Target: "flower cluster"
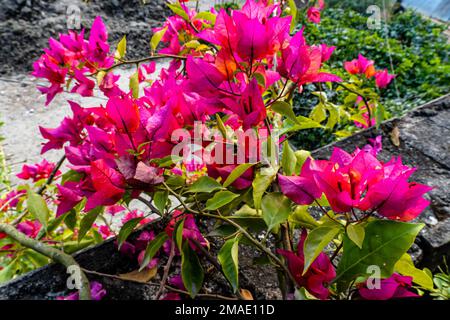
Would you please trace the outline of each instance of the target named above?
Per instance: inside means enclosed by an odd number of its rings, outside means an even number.
[[[93,23],[88,40],[84,39],[84,29],[79,33],[71,30],[68,34],[61,34],[58,40],[50,37],[49,44],[49,48],[45,49],[45,52],[33,65],[34,70],[32,74],[36,77],[47,79],[50,83],[50,87],[37,87],[41,92],[47,95],[46,105],[48,105],[58,93],[62,92],[64,86],[69,79],[74,80],[75,84],[71,91],[78,93],[83,96],[92,96],[95,82],[85,76],[86,72],[93,72],[99,68],[106,68],[110,66],[114,63],[114,59],[108,55],[110,48],[107,42],[108,35],[106,28],[101,18],[97,17]]]
[[[288,267],[291,273],[300,287],[305,287],[311,294],[320,299],[324,300],[328,298],[330,294],[328,287],[328,284],[335,278],[336,274],[335,270],[328,257],[325,253],[321,252],[311,265],[306,273],[304,273],[304,268],[305,264],[304,257],[304,243],[307,236],[306,230],[303,230],[298,244],[296,253],[290,251],[278,249],[278,253],[282,255],[287,259]]]
[[[363,56],[364,55],[359,54],[358,58],[351,61],[344,62],[344,67],[347,72],[351,74],[358,74],[365,75],[367,79],[374,77],[377,87],[381,89],[386,88],[395,77],[394,75],[389,74],[387,69],[379,70],[375,69],[374,61],[370,60]]]
[[[414,220],[429,203],[423,196],[432,188],[409,180],[415,169],[404,165],[400,157],[384,163],[376,158],[381,148],[381,136],[370,140],[371,144],[350,153],[335,147],[330,160],[313,160],[305,150],[292,150],[288,138],[297,131],[313,128],[332,129],[342,120],[349,129],[340,131],[340,137],[351,131],[351,120],[361,127],[375,125],[382,117],[375,92],[365,85],[386,87],[393,78],[386,70],[376,71],[374,62],[362,56],[343,64],[348,73],[365,77],[347,82],[330,71],[326,64],[336,48],[323,43],[307,44],[304,26],[291,34],[292,16],[286,15],[285,6],[271,1],[247,0],[241,9],[197,12],[186,7],[184,1],[168,4],[174,13],[151,38],[151,56],[135,60],[126,60],[126,41],[121,41],[115,54],[111,56],[106,27],[100,18],[95,19],[87,41],[83,31],[59,35],[59,40],[50,39],[49,47],[34,65],[34,76],[49,80],[49,87],[38,88],[47,96],[47,104],[66,86],[82,96],[92,96],[96,86],[106,99],[103,104],[87,107],[68,100],[72,112],[55,128],[39,127],[44,140],[41,153],[63,148],[64,156],[58,164],[43,161],[33,165],[25,165],[17,176],[35,183],[9,192],[0,199],[0,213],[8,219],[16,218],[7,211],[13,208],[20,211],[25,203],[29,212],[39,212],[28,220],[17,217],[16,229],[36,241],[43,236],[49,245],[76,239],[79,247],[116,236],[118,249],[139,264],[143,272],[154,273],[163,259],[167,263],[160,287],[167,288],[167,283],[178,290],[164,295],[162,299],[181,299],[186,292],[193,298],[203,286],[205,259],[223,274],[234,294],[239,295],[239,240],[246,238],[280,270],[286,271],[285,281],[319,299],[339,298],[345,286],[365,299],[381,299],[414,295],[410,290],[412,280],[401,273],[392,275],[392,261],[385,261],[380,291],[369,291],[367,284],[347,281],[363,275],[335,264],[334,259],[342,253],[341,260],[358,269],[371,235],[386,236],[381,229],[405,228],[404,239],[393,249],[398,256],[407,252],[412,236],[421,230],[417,224],[397,222]],[[307,117],[296,115],[290,102],[295,91],[301,93],[306,85],[317,86],[319,102]],[[326,83],[350,93],[342,106],[333,104],[319,83]],[[136,66],[127,88],[122,88],[115,70],[124,65]],[[305,12],[312,23],[319,23],[325,2],[318,0]],[[14,259],[21,250],[0,233],[8,259]],[[207,239],[215,233],[224,243],[215,257]],[[316,220],[304,205],[314,204],[327,216]],[[153,77],[156,68],[155,59],[171,58],[170,64]],[[92,298],[101,299],[106,293],[100,284],[92,283]],[[290,248],[296,228],[302,231],[295,253]],[[181,274],[169,275],[172,265],[181,262]],[[66,158],[68,171],[62,175],[58,168]],[[138,236],[129,236],[133,230],[145,226]],[[79,294],[72,294],[60,299],[77,299]],[[266,243],[276,237],[275,249]],[[334,255],[327,256],[330,248],[335,247]],[[149,208],[134,207],[137,202]],[[159,41],[166,46],[157,50]]]
[[[279,175],[279,182],[282,192],[296,203],[304,205],[311,204],[324,193],[330,205],[334,212],[343,213],[356,209],[366,212],[375,212],[389,219],[404,221],[409,221],[414,219],[431,203],[422,196],[433,188],[414,182],[407,181],[415,169],[402,164],[401,158],[393,158],[386,164],[376,159],[374,149],[368,151],[357,149],[352,155],[339,148],[335,148],[329,160],[314,160],[308,159],[304,164],[299,176],[287,176]]]
[[[22,171],[16,175],[19,178],[25,180],[31,179],[34,182],[44,179],[48,178],[56,166],[55,163],[49,162],[45,159],[44,159],[39,163],[32,165],[25,164],[22,168]],[[54,174],[59,175],[60,173],[59,171]]]

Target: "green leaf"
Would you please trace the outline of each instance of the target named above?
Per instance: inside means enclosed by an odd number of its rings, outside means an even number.
[[[16,258],[5,266],[4,269],[0,270],[0,283],[7,281],[13,278],[19,266],[18,259],[19,258]]]
[[[190,186],[187,190],[187,192],[194,193],[198,193],[203,192],[210,193],[219,189],[222,189],[222,185],[214,179],[210,177],[206,176],[202,176],[204,177],[201,177]]]
[[[38,268],[46,265],[50,262],[49,258],[35,251],[30,249],[31,250],[26,250],[22,253],[25,255],[30,259],[36,268]]]
[[[292,17],[292,19],[290,28],[290,32],[292,33],[297,25],[298,19],[298,10],[296,4],[294,0],[288,0],[289,7],[290,9],[290,13]]]
[[[377,104],[375,109],[376,127],[377,128],[379,127],[382,122],[385,118],[385,112],[384,108],[381,104]]]
[[[239,285],[238,274],[239,273],[238,268],[238,255],[239,241],[239,237],[235,237],[235,238],[227,240],[224,244],[220,250],[218,254],[218,260],[222,267],[225,276],[233,288],[233,292],[236,293],[238,289]]]
[[[166,190],[162,191],[156,191],[153,197],[154,204],[161,214],[161,215],[165,213],[164,212],[167,202],[168,198],[168,191]]]
[[[65,225],[71,230],[74,231],[77,223],[77,212],[73,209],[69,211],[65,217],[64,220]]]
[[[150,41],[150,46],[152,51],[155,52],[162,38],[167,30],[167,27],[164,28],[154,33]]]
[[[223,122],[221,118],[217,113],[215,116],[217,122],[217,126],[219,130],[223,137],[226,137],[227,135],[227,130],[224,123]]]
[[[176,226],[175,229],[175,236],[176,244],[180,252],[182,251],[183,233],[184,225],[184,221],[186,220],[182,219],[184,220],[179,221]]]
[[[189,21],[189,17],[188,15],[181,6],[178,2],[174,4],[168,3],[167,4],[167,5],[174,13],[182,18],[186,21]]]
[[[352,240],[361,250],[365,236],[365,232],[364,227],[360,224],[351,224],[347,226],[347,235],[351,241]]]
[[[302,227],[309,229],[313,229],[319,226],[320,224],[312,217],[308,211],[309,206],[297,206],[294,211],[290,218],[292,222]]]
[[[103,212],[104,207],[100,206],[95,208],[91,210],[83,216],[82,220],[80,222],[80,227],[78,235],[78,242],[80,242],[91,228],[93,224],[97,218],[99,214]]]
[[[127,41],[126,40],[126,34],[120,41],[118,44],[117,49],[115,53],[115,58],[117,59],[121,59],[125,56],[126,52]]]
[[[237,179],[243,174],[251,167],[255,164],[249,163],[244,163],[239,165],[232,171],[223,184],[224,187],[227,188],[229,186]]]
[[[216,20],[216,15],[210,12],[199,12],[194,18],[195,20],[200,19],[209,21],[214,24],[215,24]]]
[[[294,174],[296,169],[297,159],[294,152],[291,147],[287,139],[283,144],[282,162],[282,166],[284,174],[290,176]]]
[[[145,251],[143,260],[142,261],[139,271],[141,271],[146,267],[156,254],[169,237],[166,232],[165,233],[164,231],[159,234],[151,241],[148,244]]]
[[[182,176],[176,175],[172,175],[174,176],[170,176],[166,181],[166,184],[173,188],[184,186],[186,181]]]
[[[320,123],[325,120],[327,116],[326,109],[323,103],[320,103],[314,107],[310,113],[309,117],[313,120],[319,123]]]
[[[261,208],[261,200],[265,192],[270,185],[272,183],[276,176],[277,170],[276,170],[272,168],[271,167],[272,171],[264,171],[262,170],[257,172],[255,178],[252,183],[253,191],[253,199],[255,207],[257,210]]]
[[[326,106],[329,113],[328,121],[327,122],[325,126],[327,127],[325,128],[331,129],[338,123],[339,119],[339,115],[338,108],[334,105],[330,103],[327,103]]]
[[[376,265],[380,267],[381,277],[386,278],[391,276],[394,270],[394,265],[411,246],[420,230],[423,228],[424,224],[416,224],[385,220],[376,220],[368,223],[365,229],[365,237],[361,249],[345,235],[343,241],[343,254],[337,270],[337,276],[335,280],[339,280],[341,285],[346,285],[353,278],[359,276],[363,276],[367,274],[367,266]]]
[[[129,83],[129,88],[131,89],[133,98],[139,98],[139,87],[138,72],[135,72],[134,74],[130,76]]]
[[[70,170],[68,171],[62,175],[61,180],[61,185],[63,185],[66,183],[64,182],[72,181],[77,182],[81,180],[82,174],[78,172],[73,170]]]
[[[239,195],[226,190],[227,191],[221,191],[215,194],[211,199],[207,200],[206,205],[206,210],[215,210],[226,205],[239,196]]]
[[[49,216],[49,210],[45,201],[42,196],[38,194],[31,191],[28,191],[27,205],[28,209],[37,220],[42,224],[45,229],[47,228],[47,223]]]
[[[303,273],[304,274],[306,273],[311,265],[321,252],[323,251],[324,247],[328,245],[342,230],[341,226],[336,224],[334,225],[330,225],[320,226],[310,231],[304,243],[304,255],[305,263]]]
[[[297,124],[300,124],[293,110],[293,107],[288,103],[284,101],[277,101],[271,105],[271,109],[276,112],[284,116],[292,121]]]
[[[186,289],[190,293],[191,299],[195,297],[201,288],[203,283],[204,277],[204,271],[202,266],[195,251],[191,249],[188,240],[183,245],[181,253],[182,258],[181,267],[181,272],[183,283]]]
[[[95,243],[93,239],[85,239],[80,242],[76,241],[69,241],[64,243],[64,252],[68,254],[71,254],[83,249]]]
[[[120,230],[117,238],[118,242],[119,249],[120,249],[122,245],[133,231],[134,229],[139,223],[141,221],[145,218],[141,217],[137,218],[131,219],[124,224]]]
[[[296,164],[295,173],[299,174],[304,163],[311,155],[312,154],[308,151],[304,150],[298,150],[294,152],[297,160],[296,159]]]
[[[255,210],[257,209],[252,208],[246,204],[244,204],[241,208],[234,213],[232,217],[259,217],[258,212]]]
[[[275,193],[270,193],[263,197],[261,205],[262,207],[262,216],[268,227],[268,230],[271,230],[278,226],[282,223],[286,221],[291,211],[291,201],[281,193],[277,192]]]
[[[394,266],[395,271],[405,276],[409,276],[413,277],[413,282],[428,290],[433,290],[433,280],[427,272],[419,269],[415,267],[413,262],[409,254],[405,253],[401,258]]]

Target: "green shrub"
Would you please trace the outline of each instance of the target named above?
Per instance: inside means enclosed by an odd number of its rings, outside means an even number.
[[[448,93],[450,81],[449,45],[448,39],[443,33],[447,26],[432,21],[411,10],[390,16],[387,26],[384,22],[379,30],[368,29],[367,24],[368,14],[362,14],[350,9],[328,8],[322,12],[322,22],[318,25],[308,24],[306,33],[309,43],[326,43],[337,47],[328,64],[335,70],[343,70],[343,62],[355,59],[359,53],[374,61],[378,69],[388,68],[390,73],[398,74],[395,80],[389,87],[381,92],[381,102],[391,116],[400,116],[409,110],[433,99]],[[296,147],[305,148],[311,145],[317,145],[318,141],[322,145],[333,141],[336,137],[330,132],[317,130],[313,133],[309,132],[307,137],[301,133],[296,139]],[[297,114],[306,115],[317,102],[311,92],[318,89],[306,87],[302,94],[298,94],[294,97]],[[339,96],[335,96],[336,102],[341,102]],[[391,58],[393,70],[391,70]]]

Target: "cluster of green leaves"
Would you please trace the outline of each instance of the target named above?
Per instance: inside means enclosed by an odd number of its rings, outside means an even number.
[[[382,20],[381,29],[368,29],[367,24],[368,14],[363,14],[347,9],[340,9],[328,8],[323,12],[321,25],[308,25],[307,37],[314,43],[322,42],[338,47],[329,62],[333,68],[342,68],[343,62],[355,59],[360,53],[374,61],[378,68],[387,68],[391,71],[390,58],[394,68],[394,72],[397,76],[394,83],[381,92],[382,101],[393,115],[397,116],[412,108],[432,99],[447,93],[450,80],[450,63],[449,58],[450,46],[447,36],[443,33],[448,27],[444,24],[438,24],[411,10],[389,16],[387,24]],[[397,96],[396,88],[398,88],[399,96]]]
[[[45,183],[46,178],[36,182],[33,186],[29,185],[19,186],[17,190],[26,190],[25,198],[21,198],[14,210],[9,210],[0,212],[0,218],[2,222],[11,222],[19,216],[25,213],[30,219],[30,221],[38,221],[42,226],[35,239],[54,244],[56,248],[60,249],[66,253],[72,254],[91,245],[103,242],[102,236],[92,227],[97,218],[101,218],[104,207],[98,207],[86,213],[82,212],[83,203],[79,204],[75,208],[57,218],[55,208],[51,202],[45,199],[48,195],[56,193],[56,186],[50,184],[46,188],[46,197],[32,190],[37,190]],[[0,251],[0,266],[4,267],[0,271],[0,283],[11,279],[18,275],[23,274],[40,267],[44,266],[50,262],[48,258],[36,252],[21,245],[9,237],[0,239],[0,248],[9,248],[4,250]],[[70,171],[64,175],[63,179],[67,179],[74,172]]]
[[[444,94],[448,93],[448,85],[450,81],[450,45],[444,32],[446,25],[436,23],[411,10],[389,16],[387,26],[382,20],[381,29],[368,29],[367,24],[368,15],[363,11],[358,12],[340,3],[340,8],[326,8],[322,13],[322,20],[319,25],[307,24],[305,35],[310,43],[323,43],[336,46],[336,50],[327,63],[335,73],[348,77],[343,70],[343,62],[355,59],[359,53],[374,61],[378,69],[387,68],[392,73],[398,74],[395,80],[385,89],[379,90],[380,102],[386,110],[386,116],[400,116],[409,110]],[[332,142],[340,136],[334,135],[332,130],[325,128],[319,128],[308,131],[303,131],[293,138],[293,142],[297,147],[311,150]],[[297,114],[307,116],[320,100],[312,93],[318,90],[314,85],[305,86],[303,93],[294,95],[294,109]],[[345,96],[324,88],[330,100],[338,104],[344,102]],[[354,132],[357,128],[351,128],[343,121],[337,125],[337,131],[345,129]],[[391,58],[394,71],[391,70]],[[359,1],[352,4],[359,5]]]

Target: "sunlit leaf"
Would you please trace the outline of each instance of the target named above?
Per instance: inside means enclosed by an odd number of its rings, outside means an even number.
[[[227,240],[223,245],[218,254],[218,260],[222,267],[222,269],[227,279],[230,283],[233,289],[233,292],[236,292],[239,286],[238,273],[238,255],[239,241],[239,237],[235,237],[235,238]]]
[[[221,191],[216,193],[213,197],[206,202],[206,210],[214,210],[219,209],[219,208],[224,206],[232,201],[239,196],[239,195],[226,190],[225,191]]]
[[[304,252],[305,264],[303,274],[307,272],[309,268],[314,261],[323,250],[342,230],[342,228],[337,224],[331,225],[320,226],[314,229],[309,232],[306,239],[304,243]]]
[[[195,251],[191,249],[188,241],[185,241],[182,247],[182,253],[181,272],[183,283],[186,289],[189,293],[192,299],[194,298],[200,290],[202,286],[204,278],[204,271],[202,266]]]
[[[262,216],[268,227],[268,230],[272,230],[280,224],[286,221],[291,211],[291,201],[281,193],[270,193],[263,197],[261,205],[262,207]]]

